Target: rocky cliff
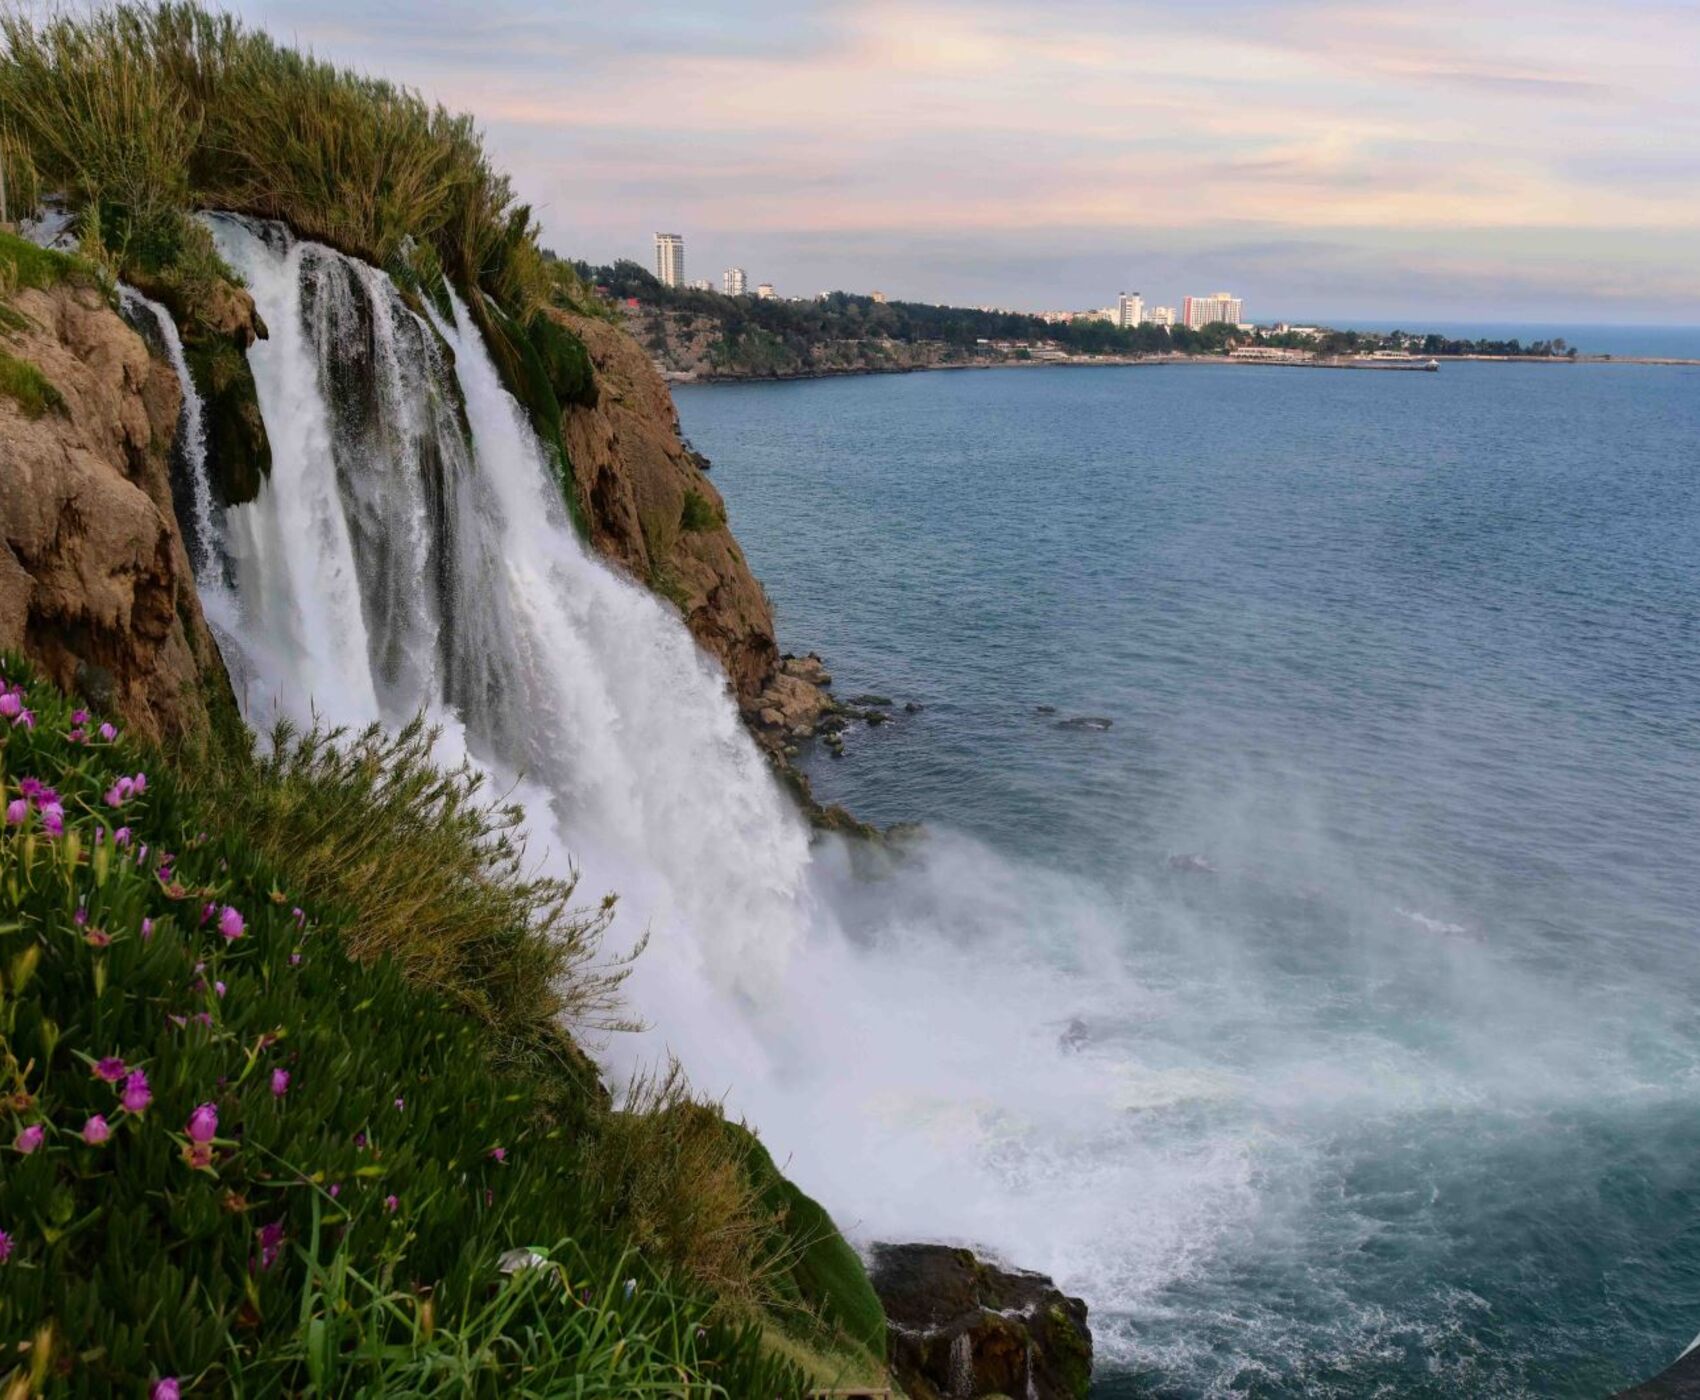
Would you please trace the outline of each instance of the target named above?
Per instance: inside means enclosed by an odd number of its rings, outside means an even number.
[[[153,740],[180,738],[201,730],[227,683],[215,644],[204,622],[172,504],[169,458],[182,400],[177,378],[113,309],[106,293],[90,280],[58,268],[52,285],[22,287],[0,298],[0,368],[10,367],[0,386],[0,648],[20,649],[63,689],[120,716],[136,733]]]
[[[809,732],[831,705],[818,658],[783,658],[777,645],[771,603],[748,566],[729,527],[723,500],[707,477],[705,461],[683,443],[669,389],[641,347],[622,329],[596,318],[557,311],[549,313],[583,341],[594,367],[597,395],[593,406],[568,406],[562,414],[562,432],[595,548],[677,605],[695,639],[722,663],[741,709],[759,740],[776,753],[796,734]]]

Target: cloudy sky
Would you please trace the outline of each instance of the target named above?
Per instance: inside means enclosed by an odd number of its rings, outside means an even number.
[[[1245,296],[1249,315],[1403,320],[1700,322],[1700,0],[1267,0],[727,0],[581,4],[575,0],[233,0],[233,10],[331,58],[397,78],[477,115],[558,252],[603,261],[625,255],[648,262],[655,229],[684,234],[688,276],[714,276],[733,263],[791,295],[839,287],[938,301],[1037,308],[1103,305],[1124,287],[1161,303],[1224,287]]]

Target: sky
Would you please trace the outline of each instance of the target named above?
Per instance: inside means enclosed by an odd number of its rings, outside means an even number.
[[[735,264],[789,296],[840,288],[919,300],[1032,309],[1101,307],[1128,289],[1159,305],[1226,288],[1245,298],[1247,317],[1405,322],[1700,323],[1700,0],[1271,0],[833,0],[646,0],[622,4],[532,0],[231,0],[230,10],[326,57],[405,82],[476,116],[556,252],[600,263],[627,256],[653,266],[652,233],[684,235],[687,277],[712,277]]]

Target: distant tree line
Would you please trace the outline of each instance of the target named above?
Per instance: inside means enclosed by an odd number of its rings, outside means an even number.
[[[689,314],[717,325],[723,358],[777,369],[782,363],[808,364],[812,349],[829,343],[893,341],[906,344],[937,343],[971,354],[981,341],[1050,342],[1071,354],[1126,355],[1173,353],[1221,354],[1235,344],[1261,344],[1341,355],[1391,348],[1426,355],[1576,356],[1563,339],[1533,341],[1456,339],[1434,334],[1326,330],[1320,335],[1263,332],[1245,333],[1228,324],[1213,324],[1197,330],[1148,324],[1126,329],[1096,318],[1055,324],[1030,314],[875,299],[841,291],[804,301],[727,296],[717,292],[667,286],[639,263],[624,259],[610,266],[572,265],[580,280],[616,299],[634,299],[643,307]]]

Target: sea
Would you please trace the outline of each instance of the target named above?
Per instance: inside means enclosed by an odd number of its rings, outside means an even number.
[[[799,756],[819,795],[879,824],[910,822],[995,855],[934,884],[933,938],[951,941],[995,1046],[941,1155],[975,1134],[979,1175],[952,1180],[916,1149],[896,1169],[908,1233],[1016,1250],[1091,1304],[1099,1396],[1604,1396],[1674,1361],[1700,1327],[1700,368],[1464,363],[1430,374],[1207,366],[1017,368],[674,389],[684,432],[709,459],[741,547],[772,600],[783,646],[822,654],[841,697],[874,696],[892,721],[849,728],[841,757],[812,743]],[[903,984],[936,953],[919,942],[880,966],[919,1083],[958,1043],[958,1014]],[[976,965],[976,919],[1012,920],[1052,972],[1031,972],[999,942]],[[1623,353],[1700,353],[1700,337],[1594,337],[1576,328],[1573,343]],[[1068,1076],[1036,1089],[1032,1046],[1055,1043]],[[846,1219],[860,1244],[898,1208]]]

